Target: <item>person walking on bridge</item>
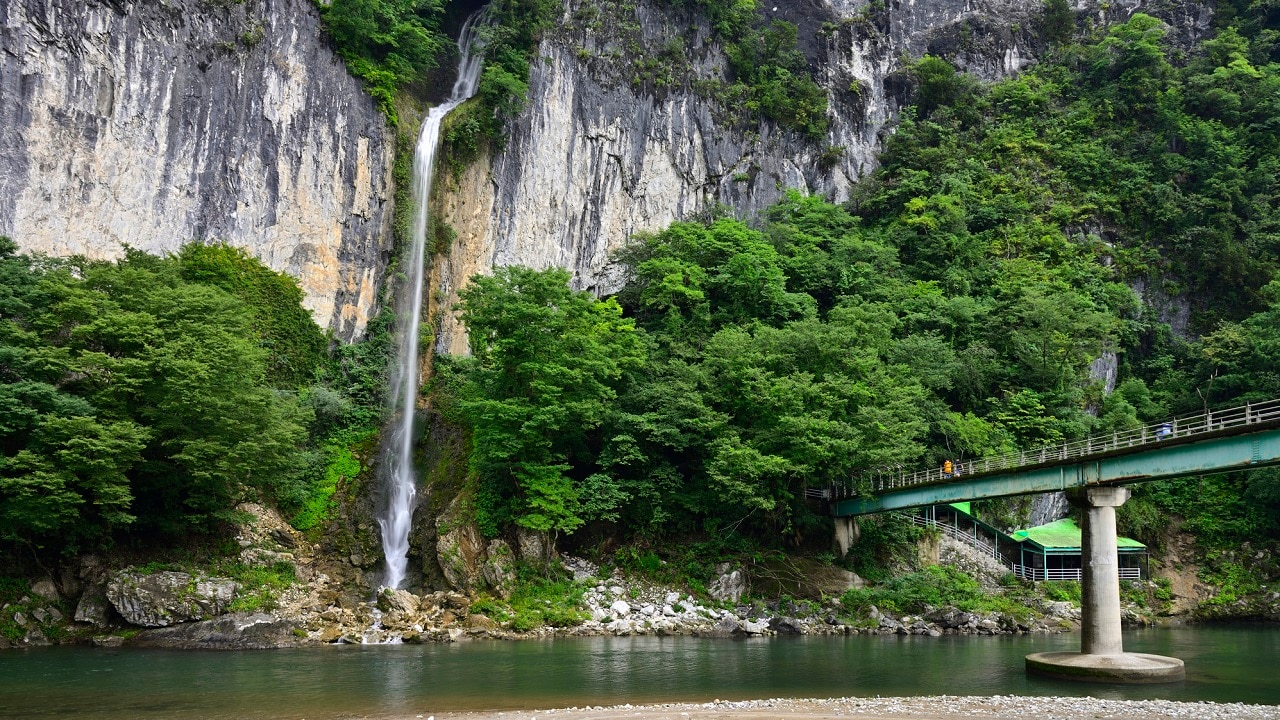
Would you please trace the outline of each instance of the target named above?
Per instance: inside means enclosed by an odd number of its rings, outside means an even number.
[[[952,476],[953,466],[952,460],[948,459],[944,461],[942,469],[944,479]]]

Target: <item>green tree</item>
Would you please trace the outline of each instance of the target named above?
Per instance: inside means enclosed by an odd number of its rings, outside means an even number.
[[[17,255],[12,242],[0,239],[0,274],[8,281],[0,298],[0,437],[0,535],[8,539],[66,548],[109,542],[116,533],[131,526],[173,534],[212,528],[244,498],[275,495],[278,487],[297,481],[309,417],[294,395],[271,389],[266,377],[266,352],[253,328],[260,315],[221,288],[183,279],[183,260],[129,251],[120,262],[33,260]]]
[[[586,511],[607,515],[613,508],[584,505],[581,490],[585,477],[572,477],[572,459],[585,457],[590,433],[604,422],[624,374],[640,365],[645,357],[644,342],[613,300],[600,301],[587,292],[574,292],[568,287],[569,275],[563,270],[536,271],[518,267],[499,268],[492,277],[475,276],[461,294],[461,316],[468,328],[473,358],[462,365],[466,384],[458,407],[472,431],[471,466],[486,488],[483,497],[503,497],[506,512],[520,525],[543,531],[571,532],[591,518]],[[600,485],[603,481],[593,472],[590,483]]]

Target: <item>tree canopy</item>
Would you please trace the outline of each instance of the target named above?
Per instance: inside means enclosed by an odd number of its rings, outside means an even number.
[[[0,482],[0,537],[60,548],[91,547],[130,527],[161,535],[207,530],[228,517],[235,503],[250,497],[275,497],[302,475],[312,411],[293,389],[312,378],[323,355],[323,335],[296,302],[301,296],[295,284],[228,246],[189,247],[175,257],[159,258],[129,249],[120,262],[36,259],[17,254],[13,241],[0,239]],[[248,304],[221,286],[248,293],[257,304]]]

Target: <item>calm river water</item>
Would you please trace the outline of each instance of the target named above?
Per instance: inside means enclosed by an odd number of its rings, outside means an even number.
[[[234,718],[305,718],[309,720],[462,710],[540,708],[651,702],[790,697],[950,695],[1090,695],[1103,698],[1203,700],[1280,704],[1280,626],[1229,626],[1162,629],[1126,632],[1125,650],[1171,655],[1185,659],[1186,682],[1154,686],[1082,685],[1026,676],[1022,657],[1030,652],[1078,649],[1079,635],[929,638],[888,636],[814,637],[731,640],[684,638],[599,638],[413,646],[342,646],[270,651],[216,652],[56,648],[0,652],[0,718],[76,717],[113,719]]]

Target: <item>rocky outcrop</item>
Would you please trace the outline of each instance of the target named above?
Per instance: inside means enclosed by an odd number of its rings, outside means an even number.
[[[708,592],[713,599],[724,602],[738,603],[750,588],[745,570],[741,568],[734,568],[730,563],[723,563],[716,566],[717,577],[708,588]]]
[[[179,623],[206,619],[223,613],[234,599],[237,587],[235,582],[226,578],[197,577],[184,572],[162,571],[149,574],[135,569],[127,569],[115,575],[106,586],[106,595],[117,612],[130,624],[146,627],[163,627]]]
[[[299,627],[293,621],[282,619],[266,613],[231,613],[210,620],[188,623],[141,632],[126,642],[131,646],[157,648],[222,650],[266,649],[297,646],[305,635],[294,632]]]
[[[830,128],[823,139],[809,138],[765,122],[745,128],[715,94],[724,85],[726,60],[704,19],[649,0],[632,3],[566,0],[559,31],[547,34],[537,52],[525,111],[509,126],[509,139],[503,151],[482,158],[450,183],[437,183],[440,212],[458,234],[451,252],[437,256],[431,280],[435,292],[433,312],[441,311],[443,322],[437,336],[437,351],[466,353],[465,332],[447,312],[468,277],[500,265],[559,266],[572,270],[576,287],[606,293],[617,290],[623,278],[609,263],[610,254],[636,232],[654,230],[719,206],[745,217],[776,202],[791,188],[844,200],[854,182],[875,167],[877,150],[913,84],[904,64],[932,52],[977,76],[992,80],[1025,69],[1045,47],[1037,31],[1042,4],[1000,0],[926,0],[910,3],[871,3],[860,0],[781,0],[769,3],[764,15],[798,24],[800,41],[828,95]],[[1080,24],[1116,22],[1144,10],[1170,21],[1175,40],[1185,46],[1209,32],[1210,10],[1194,2],[1137,0],[1109,3],[1081,0],[1075,7]],[[655,62],[671,69],[667,75],[647,75],[634,68]]]
[[[461,498],[456,497],[437,520],[437,560],[444,576],[450,586],[463,592],[477,591],[483,587],[484,580],[481,567],[484,563],[486,546],[478,528],[465,514],[465,506]]]
[[[153,252],[173,251],[186,241],[229,241],[299,280],[316,321],[347,340],[360,334],[374,306],[390,249],[393,137],[381,113],[322,38],[317,10],[311,0],[167,0],[14,0],[0,4],[0,235],[11,235],[22,249],[56,255],[82,254],[95,258],[118,258],[125,245]]]
[[[466,500],[458,495],[435,520],[437,535],[435,550],[437,562],[444,579],[450,587],[461,592],[472,594],[486,590],[504,598],[509,598],[516,584],[515,555],[510,544],[504,539],[486,540],[472,519]],[[545,546],[530,539],[534,536],[523,535],[519,544],[523,552],[533,553],[535,557],[544,557],[551,551]]]

